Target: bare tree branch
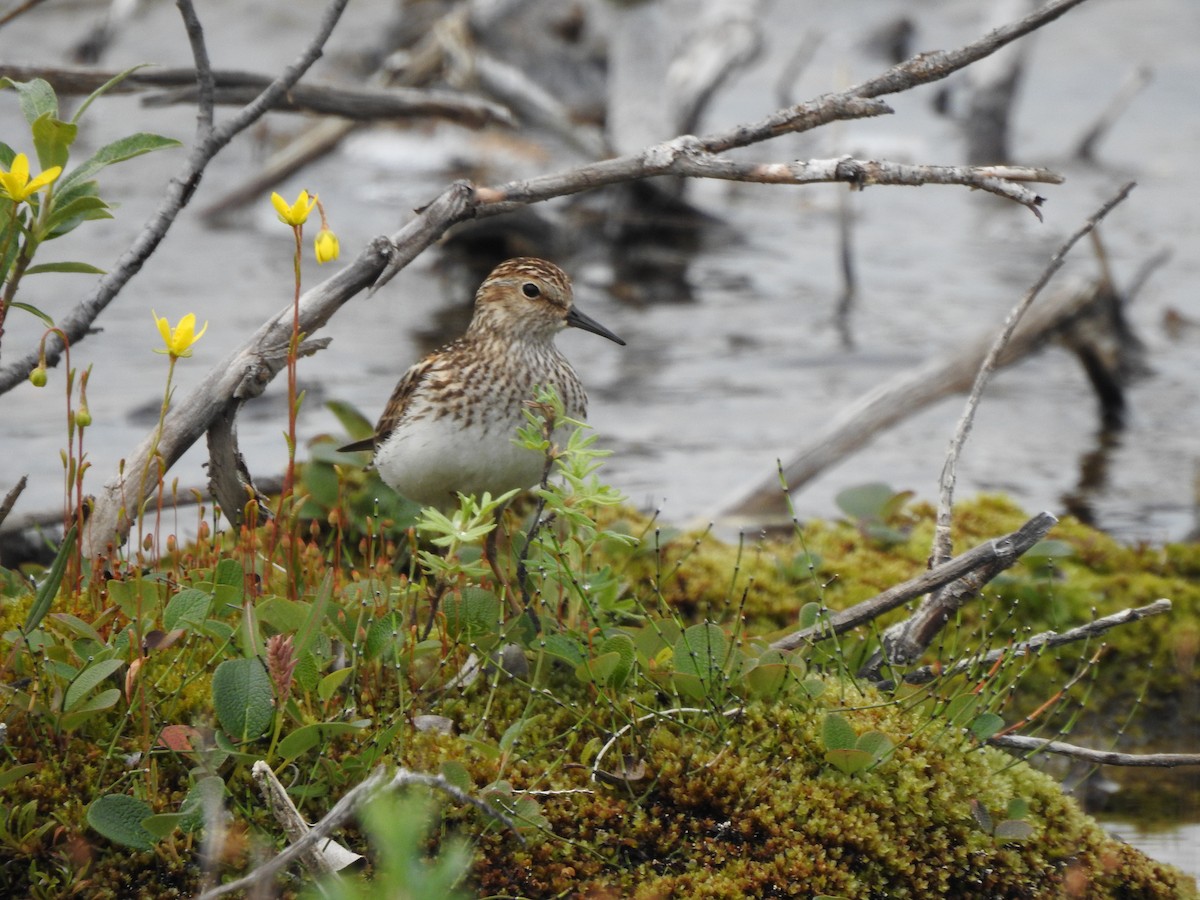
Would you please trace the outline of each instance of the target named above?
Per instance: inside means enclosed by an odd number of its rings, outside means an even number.
[[[1131,767],[1171,767],[1200,766],[1200,754],[1171,753],[1151,754],[1131,754],[1097,750],[1063,742],[1033,737],[1016,735],[1004,735],[990,738],[987,743],[1004,748],[1036,753],[1052,753],[1066,756],[1090,763]]]
[[[1101,220],[1127,197],[1134,187],[1134,182],[1125,185],[1059,247],[1039,277],[1010,313],[981,366],[947,453],[939,486],[939,498],[931,556],[934,566],[950,556],[952,545],[951,530],[953,498],[958,457],[972,427],[975,413],[983,392],[1020,320],[1046,285],[1062,266],[1068,253],[1081,238],[1092,232]]]
[[[354,88],[338,85],[309,83],[294,86],[275,101],[272,111],[309,113],[362,121],[439,118],[472,128],[495,124],[511,127],[517,124],[511,113],[498,103],[453,92],[400,87],[382,88]],[[197,69],[142,69],[128,76],[112,89],[109,93],[134,93],[166,88],[163,92],[143,97],[142,105],[155,106],[198,102]],[[88,94],[116,76],[119,72],[80,67],[54,67],[0,64],[0,76],[20,81],[40,78],[50,83],[58,95]],[[271,77],[257,73],[229,70],[210,70],[212,101],[218,105],[245,105],[273,82]]]
[[[932,666],[923,666],[905,673],[903,680],[909,684],[923,684],[938,678],[945,678],[978,668],[990,669],[993,664],[1003,659],[1022,657],[1042,650],[1099,636],[1117,626],[1139,621],[1145,618],[1170,612],[1173,606],[1169,599],[1161,598],[1145,606],[1123,610],[1060,633],[1052,631],[1043,632],[1021,641],[1011,647],[999,648],[980,656],[963,659],[948,668],[936,668]]]
[[[1016,531],[1004,536],[990,540],[961,555],[885,591],[875,597],[833,614],[811,626],[797,631],[773,642],[770,647],[787,651],[808,643],[824,640],[871,621],[881,615],[911,600],[967,575],[980,568],[1002,561],[1010,565],[1042,538],[1057,521],[1053,515],[1043,512],[1029,520]]]
[[[1075,154],[1078,159],[1091,162],[1095,160],[1096,147],[1130,105],[1135,97],[1152,81],[1153,73],[1148,67],[1140,66],[1128,76],[1118,92],[1098,118],[1080,139],[1076,147]]]

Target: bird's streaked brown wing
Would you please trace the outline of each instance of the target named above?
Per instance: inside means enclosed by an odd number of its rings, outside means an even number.
[[[444,351],[432,354],[408,370],[397,384],[376,426],[375,433],[369,438],[356,441],[339,448],[342,452],[350,452],[373,449],[379,446],[392,432],[403,419],[415,393],[431,372],[439,366]]]

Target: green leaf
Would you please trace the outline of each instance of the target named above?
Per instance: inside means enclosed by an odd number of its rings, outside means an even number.
[[[25,776],[41,769],[42,763],[28,763],[26,764],[14,765],[0,772],[0,789],[1,791]]]
[[[784,688],[787,683],[788,675],[788,668],[787,664],[772,663],[764,664],[760,663],[748,671],[743,678],[747,688],[753,696],[764,697],[773,697],[778,695]]]
[[[620,664],[620,655],[614,652],[587,659],[575,668],[575,674],[581,683],[592,683],[602,686],[607,685]]]
[[[90,805],[86,817],[89,825],[101,835],[116,843],[139,850],[151,850],[158,839],[142,825],[143,821],[153,815],[153,810],[144,802],[123,794],[109,794],[99,798]]]
[[[486,635],[493,634],[499,630],[501,613],[500,600],[493,592],[473,587],[467,587],[456,593],[448,595],[443,601],[443,612],[445,616],[447,634],[456,640],[471,641]]]
[[[392,612],[382,618],[372,622],[368,629],[365,644],[365,652],[368,659],[374,660],[382,657],[391,660],[395,659],[398,646],[403,634],[404,624],[404,616],[397,612]]]
[[[459,760],[446,760],[439,765],[439,773],[454,786],[465,792],[472,792],[474,788],[474,783],[467,768]]]
[[[1000,731],[1004,725],[1003,717],[991,712],[985,712],[976,717],[969,725],[970,732],[980,741],[986,741]]]
[[[318,687],[318,695],[322,701],[328,701],[340,687],[353,670],[351,666],[330,673],[320,680]]]
[[[312,691],[317,686],[320,676],[320,665],[314,654],[310,651],[302,651],[297,654],[297,662],[294,672],[294,677],[297,683],[306,691]]]
[[[64,537],[63,541],[43,583],[39,587],[35,599],[25,620],[22,630],[25,637],[29,636],[47,614],[61,584],[67,561],[73,552],[77,533],[77,525],[73,524]]]
[[[302,628],[310,612],[310,604],[300,601],[293,601],[278,595],[271,595],[255,605],[255,613],[261,621],[276,631],[283,634],[295,634]]]
[[[267,671],[258,658],[249,657],[224,661],[214,670],[211,687],[214,707],[222,729],[236,742],[244,742],[261,736],[271,723],[274,712],[273,691]]]
[[[181,818],[178,826],[186,833],[192,833],[203,827],[206,805],[219,809],[227,790],[222,777],[211,775],[199,779],[189,790],[180,807],[179,814]]]
[[[835,498],[836,505],[853,520],[877,521],[882,519],[884,511],[897,493],[889,485],[877,482],[849,487],[839,492]]]
[[[224,557],[218,561],[213,577],[215,594],[221,588],[226,588],[225,593],[232,595],[222,598],[225,602],[236,604],[242,603],[244,596],[245,586],[244,569],[239,561],[230,557]]]
[[[1030,806],[1028,800],[1019,797],[1010,799],[1007,805],[1007,818],[1019,820],[1026,818],[1029,812]]]
[[[332,412],[351,439],[355,441],[369,437],[374,433],[374,423],[365,416],[355,407],[345,402],[334,400],[326,403],[326,407]]]
[[[806,629],[815,625],[820,617],[822,606],[816,602],[808,602],[801,607],[798,618],[798,624],[801,629]]]
[[[81,222],[87,213],[100,213],[102,218],[112,218],[109,203],[94,194],[82,193],[64,201],[62,197],[55,195],[53,209],[44,226],[44,234],[50,236],[58,236],[65,233],[72,228],[59,227],[77,217]]]
[[[65,261],[42,264],[31,266],[25,271],[25,275],[48,273],[63,273],[103,275],[106,271],[86,263]]]
[[[67,689],[64,700],[63,709],[67,713],[79,706],[92,690],[124,665],[124,659],[106,659],[94,663],[83,670]]]
[[[6,77],[0,79],[0,88],[12,87],[18,91],[20,108],[30,127],[43,115],[57,116],[58,112],[57,98],[51,85],[43,79],[36,78],[28,82],[19,82]]]
[[[52,328],[56,327],[52,318],[41,310],[29,304],[17,301],[13,301],[9,306],[20,309],[33,315],[42,321],[48,328]]]
[[[115,75],[99,87],[92,91],[79,107],[72,119],[72,123],[77,123],[88,108],[93,102],[133,73],[151,64],[141,63],[124,70]]]
[[[689,626],[676,642],[674,647],[673,666],[676,673],[695,676],[706,684],[710,684],[721,671],[728,653],[728,641],[723,631],[711,622]]]
[[[279,742],[277,749],[281,756],[287,760],[294,759],[317,746],[321,743],[339,735],[360,732],[369,724],[369,720],[359,720],[354,722],[324,722],[310,723],[292,731]]]
[[[76,138],[77,126],[57,119],[56,115],[47,113],[39,117],[32,125],[31,131],[38,158],[43,171],[55,166],[65,166],[69,157],[69,148]]]
[[[296,653],[300,655],[309,650],[324,621],[332,593],[332,571],[327,571],[319,587],[303,624],[298,630],[294,639],[294,646]]]
[[[60,187],[65,188],[89,179],[105,167],[149,152],[181,145],[179,141],[148,133],[135,133],[115,141],[97,150],[91,157],[62,178]]]
[[[515,720],[504,732],[499,741],[499,747],[502,752],[509,752],[518,741],[522,733],[526,728],[535,725],[545,717],[540,714]]]
[[[610,673],[606,683],[618,689],[625,684],[632,671],[636,656],[634,644],[632,637],[622,632],[614,634],[601,644],[599,648],[600,654],[604,656],[615,653],[618,657],[617,664]]]
[[[284,760],[292,760],[318,745],[321,738],[320,723],[311,723],[291,732],[278,742],[277,751]]]
[[[859,737],[856,744],[856,749],[863,750],[871,754],[873,763],[882,760],[891,750],[894,743],[884,734],[877,731],[869,731]]]
[[[202,625],[208,616],[212,605],[212,594],[195,588],[187,588],[176,594],[168,603],[163,614],[163,626],[168,632],[177,628],[190,629]]]
[[[854,749],[857,744],[857,734],[847,720],[837,713],[828,713],[825,717],[822,727],[822,741],[827,749],[831,750]]]
[[[583,650],[578,641],[562,633],[555,633],[546,636],[542,646],[547,655],[564,662],[573,667],[578,666],[586,658]]]
[[[857,749],[833,749],[826,752],[825,759],[848,776],[852,776],[868,768],[874,761],[872,756],[868,751]]]
[[[184,817],[181,813],[162,813],[149,816],[141,821],[141,825],[148,832],[154,836],[155,840],[161,840],[179,827]]]

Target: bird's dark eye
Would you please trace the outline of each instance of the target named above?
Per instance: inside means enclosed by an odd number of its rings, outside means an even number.
[[[535,299],[541,295],[541,290],[537,285],[531,282],[527,282],[522,285],[522,292],[528,299]]]

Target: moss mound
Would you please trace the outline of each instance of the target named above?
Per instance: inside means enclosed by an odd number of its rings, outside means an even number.
[[[588,767],[560,757],[563,743],[595,750],[604,735],[580,720],[578,710],[605,704],[576,686],[555,685],[553,692],[568,704],[536,719],[522,733],[522,745],[538,749],[509,761],[503,776],[518,790],[569,792],[538,796],[550,836],[534,832],[523,848],[508,834],[493,831],[481,839],[473,879],[482,896],[771,897],[828,895],[851,898],[1195,897],[1193,881],[1110,837],[1046,776],[996,750],[965,747],[959,739],[893,706],[871,707],[884,698],[867,695],[840,712],[859,733],[880,730],[895,742],[895,753],[865,773],[848,777],[827,760],[821,732],[824,711],[780,703],[754,703],[732,718],[712,711],[680,712],[637,725],[597,766],[642,776],[593,784]],[[432,771],[444,760],[472,757],[465,743],[449,736],[420,736],[410,746],[408,763]],[[973,802],[999,820],[1014,797],[1028,802],[1029,839],[1010,841],[984,830],[972,809]],[[468,767],[478,787],[497,778],[497,761],[474,756]],[[446,816],[471,832],[470,814],[454,810]],[[510,703],[524,702],[523,691],[508,688]]]

